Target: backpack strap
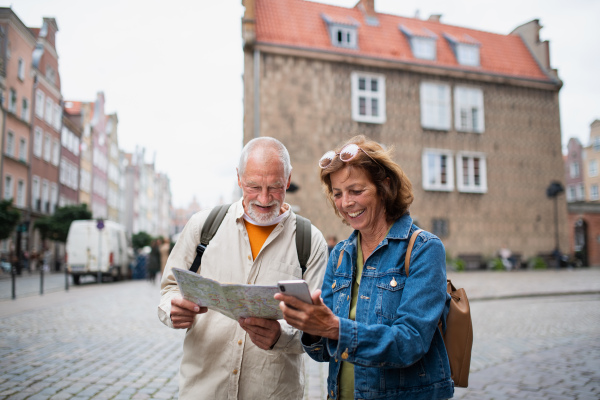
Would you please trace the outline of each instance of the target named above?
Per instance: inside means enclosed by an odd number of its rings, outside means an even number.
[[[231,204],[223,204],[212,209],[202,228],[200,244],[196,247],[196,256],[189,270],[195,273],[198,271],[204,251],[216,233],[224,218]]]
[[[296,241],[297,253],[303,276],[305,272],[307,267],[307,263],[310,256],[311,248],[311,223],[308,219],[296,214]]]
[[[409,276],[409,272],[410,258],[416,237],[423,231],[423,229],[419,229],[415,231],[414,231],[410,238],[406,253],[405,262],[405,270],[407,278]]]

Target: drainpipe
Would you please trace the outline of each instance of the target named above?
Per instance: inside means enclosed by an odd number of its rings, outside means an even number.
[[[260,51],[255,48],[254,51],[254,107],[254,138],[258,138],[260,135],[260,103],[259,105],[260,97],[259,91],[260,79]]]

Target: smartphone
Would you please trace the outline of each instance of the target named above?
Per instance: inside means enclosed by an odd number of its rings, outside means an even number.
[[[307,303],[312,304],[312,301],[309,288],[307,282],[303,280],[287,280],[285,281],[279,281],[278,284],[279,291],[284,294],[294,296],[302,301]]]

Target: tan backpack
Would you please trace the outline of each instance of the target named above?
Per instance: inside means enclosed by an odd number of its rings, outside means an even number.
[[[449,279],[447,281],[447,291],[451,296],[451,300],[449,312],[446,321],[446,331],[443,332],[441,319],[438,325],[443,337],[449,360],[452,378],[456,387],[468,387],[468,380],[471,357],[471,352],[473,341],[473,330],[469,302],[464,288],[456,289]],[[409,272],[410,257],[415,240],[422,228],[413,233],[410,239],[406,253],[405,264],[406,275],[408,278]]]

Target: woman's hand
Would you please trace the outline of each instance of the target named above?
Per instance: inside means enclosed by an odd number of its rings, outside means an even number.
[[[313,304],[309,304],[302,301],[293,296],[278,293],[274,295],[275,300],[280,300],[279,306],[283,313],[284,319],[292,326],[312,336],[323,337],[331,339],[338,340],[339,336],[339,318],[324,304],[320,295],[322,290],[316,290],[311,296]]]

